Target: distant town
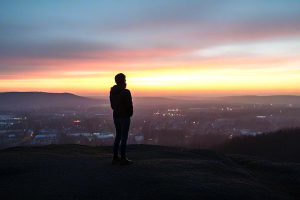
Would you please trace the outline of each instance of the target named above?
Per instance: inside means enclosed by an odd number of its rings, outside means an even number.
[[[252,103],[239,103],[235,104],[231,103],[189,103],[176,104],[154,105],[134,105],[134,114],[131,120],[131,124],[128,141],[129,144],[145,144],[179,146],[195,148],[208,148],[241,135],[254,135],[271,132],[286,127],[295,127],[300,125],[300,107],[289,103],[279,105],[271,103],[266,104]],[[90,106],[84,105],[72,106],[49,106],[45,105],[37,106],[24,106],[23,108],[11,106],[0,107],[0,149],[11,147],[20,146],[68,144],[77,144],[97,146],[102,145],[112,145],[115,137],[115,131],[113,123],[112,111],[109,104],[103,104],[96,106]]]

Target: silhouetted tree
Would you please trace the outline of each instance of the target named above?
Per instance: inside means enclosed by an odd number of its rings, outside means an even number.
[[[278,130],[278,131],[260,134],[254,136],[250,135],[244,135],[237,137],[235,137],[228,141],[214,148],[218,152],[226,154],[241,154],[255,156],[264,157],[266,158],[278,160],[290,162],[300,162],[300,147],[299,143],[300,139],[300,127],[294,128],[286,128]]]

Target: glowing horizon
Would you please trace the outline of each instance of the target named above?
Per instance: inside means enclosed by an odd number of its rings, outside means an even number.
[[[109,1],[93,1],[86,3],[77,0],[73,3],[57,1],[47,2],[32,1],[24,3],[18,1],[0,2],[0,92],[21,91],[66,92],[83,95],[107,95],[117,73],[124,73],[127,77],[127,84],[133,95],[140,96],[216,96],[250,94],[255,95],[266,95],[285,94],[300,95],[300,17],[299,12],[300,2],[290,0],[288,4],[281,1],[254,1],[250,2],[226,1],[213,4],[205,1],[191,1],[187,3],[180,1],[151,2],[147,1],[117,1],[113,3]]]

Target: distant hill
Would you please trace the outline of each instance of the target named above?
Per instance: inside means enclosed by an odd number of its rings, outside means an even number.
[[[79,96],[69,93],[55,93],[35,92],[8,92],[4,93],[0,93],[0,106],[27,106],[48,105],[52,105],[50,106],[56,105],[60,106],[61,105],[71,105],[69,106],[78,105],[92,105],[99,104],[108,103],[107,101],[88,98]]]
[[[209,104],[213,103],[226,104],[237,104],[235,103],[242,104],[265,104],[282,105],[286,105],[291,104],[295,106],[300,106],[300,96],[276,95],[278,96],[238,96],[216,97],[203,97],[199,98],[195,97],[175,97],[177,96],[169,97],[133,97],[134,103],[138,105],[174,105],[201,104]]]
[[[145,145],[128,145],[128,157],[136,162],[131,166],[111,165],[113,147],[93,147],[78,145],[51,145],[53,146],[29,147],[15,147],[0,151],[0,189],[1,199],[119,199],[197,199],[292,199],[300,199],[300,193],[300,164],[274,162],[256,157],[236,155],[225,156],[210,150],[198,150]]]
[[[161,97],[133,97],[133,101],[135,105],[158,105],[156,106],[163,105],[172,105],[189,104],[190,101],[186,100],[182,100],[169,98]]]
[[[300,105],[300,96],[286,95],[276,95],[274,96],[233,96],[223,97],[211,98],[219,101],[229,103],[257,104],[276,104],[287,105],[289,104]]]
[[[165,105],[193,105],[200,104],[223,103],[259,104],[275,104],[286,105],[291,104],[296,106],[300,106],[300,96],[286,96],[282,95],[280,96],[239,96],[217,97],[212,97],[194,98],[190,97],[186,99],[183,97],[174,97],[170,98],[164,97],[139,97],[133,96],[133,101],[134,105],[152,105],[156,106]],[[69,93],[56,93],[34,92],[7,92],[3,93],[0,93],[0,106],[27,106],[34,105],[32,106],[41,105],[90,105],[105,104],[109,104],[109,97],[85,97],[79,96]]]
[[[188,104],[191,102],[196,102],[197,104],[198,100],[191,100],[180,99],[164,97],[145,97],[133,96],[132,98],[134,105],[153,105],[157,106],[162,105],[174,105]],[[107,97],[99,96],[86,96],[89,98],[107,100],[108,102],[109,98],[109,94]]]

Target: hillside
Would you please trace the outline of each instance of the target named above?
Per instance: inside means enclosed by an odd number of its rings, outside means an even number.
[[[111,158],[112,147],[94,147],[75,145],[56,145],[54,146],[30,147],[15,147],[0,151],[0,191],[2,199],[292,199],[300,198],[300,193],[299,189],[300,165],[288,163],[274,162],[253,157],[234,155],[225,156],[209,150],[197,150],[145,145],[128,145],[128,156],[136,162],[130,166],[111,165]]]
[[[55,93],[35,92],[8,92],[4,93],[0,93],[0,105],[3,106],[27,106],[48,105],[59,105],[57,106],[63,105],[67,105],[71,106],[76,105],[92,105],[96,104],[107,103],[108,101],[92,99],[90,98],[83,97],[68,93]]]

